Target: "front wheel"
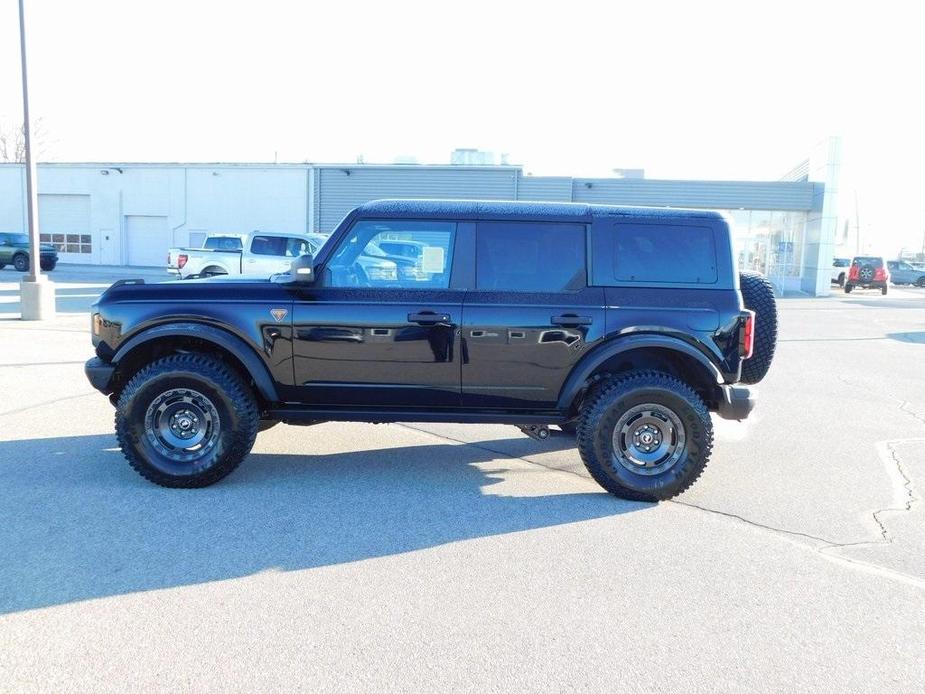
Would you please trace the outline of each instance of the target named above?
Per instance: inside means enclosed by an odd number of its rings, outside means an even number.
[[[235,370],[217,359],[202,354],[188,353],[167,356],[144,367],[130,380],[118,398],[115,419],[117,439],[128,462],[143,477],[160,486],[190,488],[208,486],[230,474],[251,450],[258,430],[258,411],[254,393]]]
[[[849,284],[845,284],[844,289],[844,293],[849,294],[854,289],[853,285]]]
[[[13,266],[17,271],[24,272],[28,271],[29,267],[29,261],[28,257],[24,254],[17,254],[13,259]]]
[[[591,476],[608,492],[625,499],[650,502],[672,498],[689,488],[703,471],[711,453],[713,437],[710,415],[702,399],[687,385],[675,377],[657,371],[633,371],[608,380],[586,399],[581,412],[577,435],[580,455]]]
[[[915,284],[916,287],[925,288],[925,276],[923,276],[918,279]],[[1,269],[3,267],[1,266],[0,266]]]

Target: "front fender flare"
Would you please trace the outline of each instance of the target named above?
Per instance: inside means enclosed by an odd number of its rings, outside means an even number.
[[[176,336],[191,337],[212,343],[227,350],[241,362],[254,382],[259,393],[267,402],[280,402],[274,382],[268,368],[251,345],[238,336],[219,327],[193,322],[182,322],[159,325],[149,328],[137,333],[121,344],[111,360],[112,365],[116,365],[137,347],[153,340]]]
[[[608,359],[621,353],[636,349],[651,348],[669,349],[693,358],[704,367],[715,380],[718,385],[723,382],[722,372],[703,352],[692,345],[676,337],[666,335],[638,334],[618,338],[598,347],[585,356],[572,371],[561,389],[557,404],[558,410],[568,410],[571,405],[595,370]]]

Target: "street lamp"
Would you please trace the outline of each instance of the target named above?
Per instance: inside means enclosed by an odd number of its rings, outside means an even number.
[[[36,170],[31,143],[31,125],[29,109],[24,8],[24,0],[19,0],[19,19],[23,100],[24,144],[26,187],[26,204],[28,233],[30,248],[30,265],[28,273],[21,282],[20,301],[21,320],[39,320],[53,318],[55,314],[55,300],[54,287],[41,272],[36,179]]]

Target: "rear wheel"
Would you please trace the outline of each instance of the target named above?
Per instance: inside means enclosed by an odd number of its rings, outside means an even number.
[[[131,466],[145,478],[161,486],[190,488],[210,485],[231,473],[249,452],[254,442],[258,426],[257,404],[253,392],[236,371],[219,360],[200,354],[177,354],[162,358],[146,366],[131,379],[118,398],[115,420],[117,437],[123,453]]]
[[[21,253],[13,257],[13,266],[17,271],[24,272],[28,271],[29,267],[29,260],[27,255]]]
[[[881,289],[882,296],[883,295],[887,295],[888,291],[888,288],[885,284]]]
[[[920,287],[925,287],[925,276],[924,276],[922,277],[921,277],[916,281],[915,286]],[[0,268],[2,268],[2,265],[0,265]]]
[[[844,286],[845,280],[845,275],[844,273],[840,273],[837,279],[837,282],[838,286]]]
[[[851,293],[854,287],[850,284],[845,284],[844,289],[845,294]]]
[[[55,269],[57,261],[40,261],[41,269],[47,271],[51,271]]]
[[[746,308],[756,313],[755,325],[754,346],[752,357],[742,362],[741,382],[748,384],[756,384],[766,376],[772,362],[776,348],[778,325],[778,318],[773,286],[763,274],[743,270],[740,274],[740,288]]]
[[[684,491],[700,476],[708,461],[712,447],[712,423],[707,408],[701,399],[690,387],[673,376],[653,371],[634,371],[612,378],[592,392],[582,406],[577,435],[580,455],[591,476],[607,491],[621,498],[640,501],[655,501],[669,499]]]

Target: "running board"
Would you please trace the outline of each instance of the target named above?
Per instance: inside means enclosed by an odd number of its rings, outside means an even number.
[[[298,422],[315,420],[336,421],[353,421],[379,423],[398,422],[488,423],[530,425],[540,422],[551,424],[557,424],[565,422],[567,418],[555,411],[543,411],[526,414],[515,414],[504,412],[480,411],[400,410],[377,409],[319,408],[306,409],[295,407],[270,408],[264,418],[290,422]]]

